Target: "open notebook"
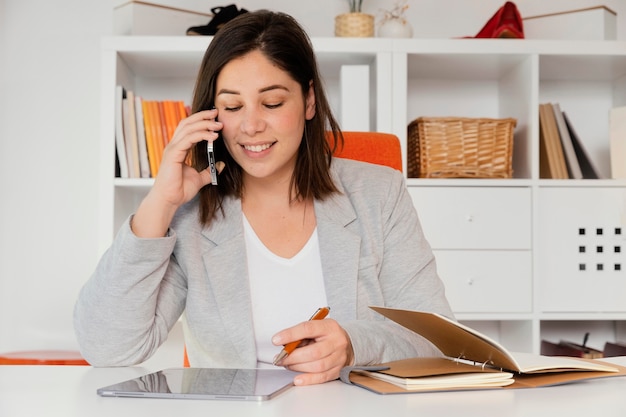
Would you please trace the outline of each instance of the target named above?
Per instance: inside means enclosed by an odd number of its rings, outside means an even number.
[[[545,356],[526,353],[510,352],[497,342],[469,327],[438,314],[434,313],[375,307],[370,307],[375,311],[422,336],[430,341],[441,350],[445,357],[431,358],[414,358],[386,363],[371,367],[349,367],[342,370],[341,378],[343,382],[355,384],[379,393],[397,393],[423,391],[446,390],[536,387],[554,385],[586,379],[614,376],[626,375],[626,367],[606,363],[596,360],[578,358]]]

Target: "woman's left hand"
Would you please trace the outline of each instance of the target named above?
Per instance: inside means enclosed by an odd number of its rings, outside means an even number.
[[[307,385],[323,383],[339,378],[340,371],[343,367],[351,364],[353,359],[353,351],[350,339],[346,331],[333,319],[326,319],[322,320],[310,320],[279,332],[271,340],[276,345],[284,345],[293,341],[303,340],[302,344],[277,364],[297,372],[303,372],[294,379],[294,385]]]

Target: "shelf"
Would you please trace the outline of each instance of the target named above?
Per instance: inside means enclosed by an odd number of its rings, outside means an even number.
[[[400,138],[406,172],[408,122],[420,116],[434,116],[516,118],[513,160],[513,179],[439,179],[405,178],[428,239],[438,259],[438,267],[452,300],[458,307],[457,318],[503,343],[509,350],[538,352],[541,338],[577,337],[591,328],[593,341],[626,339],[626,267],[601,282],[594,270],[590,280],[577,272],[577,226],[594,227],[599,222],[609,228],[623,223],[626,210],[626,180],[548,180],[539,178],[539,103],[556,101],[566,111],[596,166],[608,177],[608,109],[626,104],[626,41],[547,41],[500,39],[369,39],[328,37],[312,39],[325,87],[336,115],[342,101],[341,70],[344,65],[368,65],[370,76],[370,130],[392,132]],[[197,72],[211,37],[138,37],[109,37],[102,40],[102,113],[100,245],[103,252],[109,245],[118,227],[134,211],[155,180],[113,178],[114,134],[113,88],[121,82],[148,100],[178,99],[190,102]]]
[[[122,188],[128,188],[149,189],[154,183],[154,178],[115,178],[114,183],[115,187]]]
[[[437,179],[433,178],[408,178],[406,180],[408,187],[495,187],[493,188],[500,187],[530,187],[533,183],[528,179],[484,179],[454,178]]]
[[[568,188],[622,188],[626,187],[626,179],[595,179],[573,180],[572,179],[564,180],[541,179],[537,181],[537,186],[544,188],[559,188],[563,187]]]
[[[550,321],[626,321],[626,311],[622,312],[573,312],[551,313],[545,312],[540,314],[540,319],[547,322]]]

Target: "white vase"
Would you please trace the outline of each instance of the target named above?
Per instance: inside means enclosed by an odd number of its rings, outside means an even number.
[[[387,38],[411,38],[413,35],[413,30],[411,25],[406,19],[402,18],[389,18],[382,21],[379,27],[378,33],[378,37]]]

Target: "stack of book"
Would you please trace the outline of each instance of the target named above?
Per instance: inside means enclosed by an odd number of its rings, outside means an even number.
[[[546,340],[542,340],[541,345],[541,354],[548,356],[565,356],[585,358],[595,359],[604,357],[603,351],[587,346],[586,342],[589,334],[585,334],[585,339],[581,345],[573,342],[562,340],[558,343],[554,343]]]
[[[539,105],[540,135],[540,177],[548,179],[596,179],[600,178],[599,172],[594,165],[566,113],[562,111],[558,103],[544,103]]]
[[[164,148],[170,141],[176,128],[181,120],[188,116],[190,108],[182,101],[167,100],[163,101],[148,101],[121,86],[117,86],[116,91],[115,109],[116,127],[115,135],[116,149],[116,177],[127,178],[151,178],[157,175]]]
[[[600,350],[587,346],[587,340],[590,334],[586,333],[582,344],[578,344],[570,341],[562,340],[558,343],[551,342],[546,340],[542,340],[541,345],[541,354],[547,356],[566,356],[592,359],[601,358],[605,358],[617,356],[626,356],[626,345],[618,342],[605,342],[604,349]]]

